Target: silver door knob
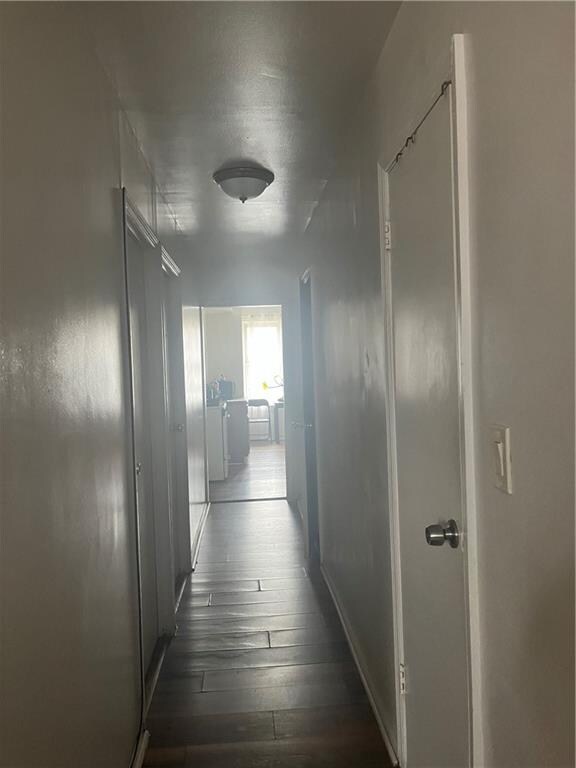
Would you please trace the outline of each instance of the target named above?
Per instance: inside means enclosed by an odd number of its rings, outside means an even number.
[[[142,470],[142,465],[140,462],[136,462],[135,468],[136,474],[136,475],[140,475]]]
[[[445,524],[435,524],[427,526],[425,530],[426,542],[432,546],[441,546],[447,541],[452,548],[457,548],[459,544],[459,540],[460,536],[457,524],[455,520],[451,519]]]
[[[312,424],[305,423],[293,421],[291,424],[293,429],[304,429],[302,430],[312,429]]]

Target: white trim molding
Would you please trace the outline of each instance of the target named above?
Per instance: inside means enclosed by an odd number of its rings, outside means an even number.
[[[452,37],[453,123],[454,182],[456,219],[456,250],[458,262],[458,296],[459,300],[462,421],[462,432],[464,452],[463,480],[467,527],[466,536],[469,637],[469,653],[472,754],[472,765],[481,768],[484,764],[482,709],[482,680],[480,634],[480,611],[479,607],[477,479],[475,394],[474,390],[475,372],[473,273],[470,230],[470,173],[466,34],[457,34]]]
[[[369,679],[364,670],[360,655],[357,648],[354,633],[340,602],[336,589],[324,565],[322,563],[320,568],[324,581],[327,586],[335,606],[357,669],[361,679],[387,750],[392,766],[395,767],[400,765],[399,761],[385,726],[379,712]]]
[[[147,730],[143,730],[140,735],[132,763],[130,768],[142,768],[148,745],[150,736],[149,732]]]
[[[192,572],[195,570],[198,558],[200,546],[206,523],[211,507],[211,502],[205,502],[201,518],[194,537],[192,545],[192,556],[191,560],[192,564]]]
[[[399,764],[406,765],[407,739],[405,700],[400,687],[399,673],[404,660],[403,612],[400,555],[400,541],[397,491],[396,428],[394,388],[394,349],[391,277],[391,265],[388,241],[387,223],[390,217],[389,205],[388,172],[390,165],[385,171],[379,164],[378,169],[380,204],[380,229],[382,293],[384,304],[386,383],[386,407],[388,474],[388,499],[391,557],[391,570],[394,644],[395,686],[397,724],[397,745]]]
[[[136,205],[133,204],[128,195],[125,186],[123,189],[124,195],[125,217],[127,227],[129,231],[137,240],[142,241],[154,248],[159,245],[159,240],[157,234],[147,221]]]
[[[173,276],[177,277],[181,274],[181,270],[177,263],[174,261],[163,245],[161,245],[161,251],[162,267],[165,271]]]

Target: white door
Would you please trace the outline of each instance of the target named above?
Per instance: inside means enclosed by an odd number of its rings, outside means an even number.
[[[130,340],[132,375],[134,442],[136,467],[136,495],[142,610],[142,638],[144,671],[148,669],[158,637],[157,567],[156,558],[156,538],[154,512],[153,479],[153,464],[151,438],[149,378],[147,374],[147,336],[144,249],[130,234],[126,236],[126,252],[130,329]]]
[[[178,282],[180,278],[164,270],[163,275],[163,328],[165,355],[165,368],[166,408],[168,416],[168,439],[167,444],[171,509],[173,561],[176,580],[174,586],[177,591],[183,577],[192,569],[191,552],[188,489],[188,467],[186,429],[186,412],[180,292]]]
[[[464,768],[470,764],[469,671],[465,563],[462,535],[466,526],[461,473],[462,454],[460,420],[459,330],[458,320],[451,134],[451,87],[421,125],[414,142],[410,144],[388,174],[389,214],[391,229],[390,284],[392,323],[400,561],[406,691],[405,697],[406,761],[408,768]],[[453,540],[447,524],[453,519],[461,535]],[[437,526],[428,532],[440,546],[427,544],[426,527]]]

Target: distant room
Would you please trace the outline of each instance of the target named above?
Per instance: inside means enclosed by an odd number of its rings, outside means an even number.
[[[257,499],[286,498],[284,383],[281,306],[206,308],[203,313],[204,327],[208,470],[211,501],[239,501]]]

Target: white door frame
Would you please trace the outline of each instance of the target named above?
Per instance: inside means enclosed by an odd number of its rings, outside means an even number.
[[[152,449],[152,462],[153,514],[155,531],[156,579],[158,626],[158,638],[173,635],[175,630],[175,583],[172,540],[172,526],[168,499],[165,492],[168,488],[168,467],[165,459],[167,449],[168,427],[164,396],[160,408],[153,408],[151,413]],[[155,232],[138,209],[132,202],[124,188],[124,208],[127,237],[131,236],[143,247],[145,288],[146,292],[145,307],[149,352],[159,351],[165,360],[164,342],[162,330],[162,293],[158,278],[162,278],[162,270],[176,266],[164,250]],[[149,356],[147,367],[154,391],[164,393],[164,368]]]
[[[466,521],[465,555],[469,646],[468,650],[470,688],[471,762],[477,768],[484,764],[482,742],[481,673],[479,624],[476,465],[476,433],[475,426],[473,321],[472,268],[470,248],[468,99],[466,73],[466,36],[461,33],[452,36],[451,66],[446,79],[451,81],[453,94],[451,122],[453,167],[454,225],[460,376],[459,404],[461,427],[463,515]],[[391,544],[396,680],[396,700],[398,757],[401,766],[405,766],[407,749],[406,712],[403,691],[404,652],[402,594],[401,584],[398,489],[396,449],[395,391],[391,272],[391,260],[388,246],[389,196],[389,174],[395,163],[395,157],[387,166],[379,165],[381,269],[386,342],[385,357],[387,370],[386,393],[386,408],[388,431],[388,459],[390,532]]]
[[[201,306],[199,309],[200,331],[201,355],[202,400],[203,402],[203,439],[204,471],[205,501],[207,513],[210,503],[209,476],[207,441],[207,391],[206,362],[205,339],[205,326],[204,313],[205,307]],[[197,543],[192,561],[192,567],[195,568],[195,559],[197,557],[201,533],[197,537]],[[203,529],[201,525],[200,531]]]
[[[173,531],[174,574],[176,581],[192,571],[192,550],[189,509],[187,451],[187,435],[182,324],[182,305],[180,283],[181,270],[163,246],[160,245],[162,269],[168,281],[162,307],[163,315],[164,335],[167,347],[166,354],[170,349],[177,352],[177,360],[167,355],[166,366],[172,366],[171,374],[167,376],[166,391],[170,402],[166,404],[169,437],[173,440],[177,436],[178,443],[186,448],[183,455],[178,455],[178,450],[168,452],[169,457],[175,462],[176,467],[171,467],[171,478],[174,482],[171,490],[173,495],[171,506],[174,526]]]

